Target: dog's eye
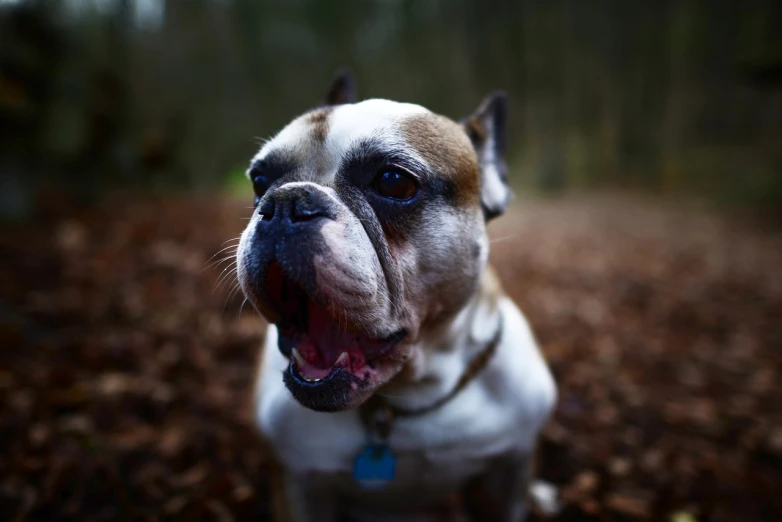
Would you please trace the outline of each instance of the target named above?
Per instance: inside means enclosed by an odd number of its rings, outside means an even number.
[[[254,206],[258,205],[262,197],[268,189],[270,185],[268,178],[261,174],[253,176],[252,181],[253,185],[253,189],[255,193],[254,202]]]
[[[415,181],[409,176],[397,171],[387,171],[380,174],[374,179],[374,189],[381,195],[393,199],[403,201],[411,199],[416,194],[417,188]]]

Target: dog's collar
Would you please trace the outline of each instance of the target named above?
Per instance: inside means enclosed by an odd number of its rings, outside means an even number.
[[[391,404],[377,394],[369,398],[359,409],[360,415],[371,437],[384,442],[388,440],[393,423],[396,418],[421,416],[436,410],[448,402],[461,392],[466,386],[487,364],[496,351],[502,336],[504,322],[502,314],[500,314],[496,332],[484,349],[472,360],[460,377],[453,389],[447,394],[431,404],[419,408],[407,409],[398,407]]]

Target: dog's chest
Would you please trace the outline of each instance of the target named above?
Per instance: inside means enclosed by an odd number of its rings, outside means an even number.
[[[470,479],[479,475],[487,469],[489,462],[487,458],[475,455],[457,459],[443,453],[430,450],[421,450],[404,452],[394,451],[396,462],[396,475],[381,487],[369,489],[361,488],[350,472],[345,472],[334,474],[316,474],[313,478],[318,478],[335,488],[339,495],[347,501],[351,508],[368,513],[393,513],[400,510],[408,511],[439,504],[461,489]]]
[[[427,489],[452,489],[484,469],[489,460],[509,450],[519,439],[514,433],[519,420],[513,409],[502,403],[490,400],[481,383],[475,382],[461,393],[459,399],[423,416],[399,419],[394,423],[388,446],[395,460],[395,475],[389,486],[391,492],[400,488]],[[338,476],[348,479],[352,474],[357,456],[366,448],[369,441],[364,427],[355,411],[336,413],[319,413],[303,408],[281,389],[274,399],[268,396],[260,412],[260,423],[285,466],[301,476]]]

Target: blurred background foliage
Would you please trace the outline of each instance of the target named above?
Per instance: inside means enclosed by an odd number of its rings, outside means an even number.
[[[511,97],[510,161],[514,181],[526,190],[559,191],[618,187],[697,196],[725,203],[773,210],[782,200],[782,3],[777,0],[735,2],[668,0],[649,2],[558,0],[485,1],[477,0],[134,0],[0,0],[0,206],[5,217],[31,216],[42,193],[92,199],[115,187],[201,191],[235,185],[260,140],[273,134],[293,116],[319,103],[335,68],[346,64],[356,72],[361,97],[383,97],[419,103],[454,118],[467,114],[488,91],[502,87]]]

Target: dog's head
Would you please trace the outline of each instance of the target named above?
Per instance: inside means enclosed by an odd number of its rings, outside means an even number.
[[[402,369],[423,336],[441,326],[463,308],[475,289],[488,257],[486,221],[502,212],[510,198],[503,158],[506,98],[501,92],[488,97],[473,115],[458,123],[417,105],[374,99],[356,103],[352,76],[339,75],[327,98],[327,104],[297,117],[263,146],[252,161],[247,173],[254,186],[256,210],[243,234],[237,254],[238,275],[242,288],[255,307],[279,329],[279,349],[291,362],[283,377],[294,397],[304,406],[321,411],[334,411],[357,406]]]

